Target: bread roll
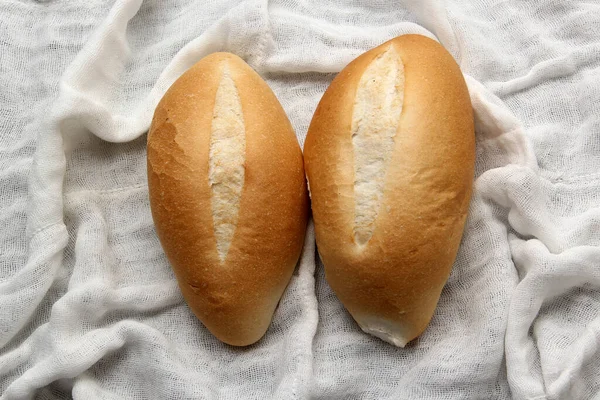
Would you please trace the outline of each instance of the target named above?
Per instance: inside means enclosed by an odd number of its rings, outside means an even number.
[[[173,268],[185,300],[202,323],[221,341],[236,346],[249,345],[259,340],[267,330],[278,302],[290,279],[302,249],[308,215],[308,199],[301,150],[286,114],[268,85],[240,57],[225,53],[215,53],[201,60],[179,78],[170,88],[157,106],[148,136],[148,178],[151,210],[159,239]]]
[[[304,150],[305,164],[310,190],[318,250],[325,267],[326,279],[341,301],[363,330],[397,346],[402,346],[422,333],[430,321],[458,250],[471,195],[475,153],[473,113],[467,88],[459,68],[449,53],[435,41],[419,35],[406,35],[394,39],[359,56],[337,75],[319,103],[309,128]]]

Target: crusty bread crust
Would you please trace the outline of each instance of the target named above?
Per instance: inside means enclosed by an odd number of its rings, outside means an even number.
[[[389,41],[363,54],[353,61],[335,78],[319,103],[309,128],[304,149],[305,166],[310,188],[318,249],[325,267],[326,278],[334,291],[362,329],[398,346],[402,346],[422,333],[431,319],[458,250],[471,195],[475,156],[475,141],[472,108],[467,88],[459,67],[448,52],[437,42],[420,35],[405,35]],[[373,60],[387,50],[393,45],[404,66],[404,94],[401,117],[394,140],[394,150],[386,168],[383,195],[372,236],[365,245],[358,244],[353,233],[355,221],[355,175],[351,124],[357,88],[362,74]]]
[[[194,313],[217,338],[226,343],[239,346],[251,344],[259,340],[267,330],[278,302],[291,277],[302,248],[308,216],[308,199],[301,150],[286,114],[268,85],[239,57],[226,53],[215,53],[204,58],[182,75],[171,87],[157,106],[148,137],[148,179],[151,209],[158,236],[172,266],[185,299]],[[211,187],[209,183],[209,152],[211,128],[216,94],[226,65],[236,87],[242,107],[245,132],[244,184],[240,198],[236,229],[224,261],[220,260],[216,244],[211,206]]]

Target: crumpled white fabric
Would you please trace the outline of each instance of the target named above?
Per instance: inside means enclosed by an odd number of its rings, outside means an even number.
[[[3,1],[0,10],[0,311],[0,399],[250,399],[600,399],[600,25],[600,5],[577,1],[378,1],[260,0],[208,2],[191,0],[39,1]],[[145,134],[158,100],[172,82],[201,57],[215,51],[230,51],[242,57],[265,78],[287,110],[301,145],[318,100],[336,72],[362,52],[403,33],[420,33],[436,38],[454,55],[466,76],[477,120],[477,161],[475,190],[459,255],[430,326],[420,339],[401,350],[361,332],[326,284],[310,226],[302,258],[263,341],[241,350],[221,344],[195,319],[183,301],[157,239],[149,211],[145,165]]]

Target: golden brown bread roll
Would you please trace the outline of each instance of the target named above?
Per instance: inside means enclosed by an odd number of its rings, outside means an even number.
[[[301,151],[290,123],[282,107],[266,83],[239,57],[226,53],[215,53],[201,60],[179,78],[170,88],[157,106],[148,136],[148,181],[152,214],[160,241],[173,268],[186,302],[201,321],[217,338],[226,343],[239,346],[251,344],[259,340],[267,330],[278,302],[291,277],[302,248],[308,216],[308,199]]]
[[[363,330],[397,346],[402,346],[422,333],[430,321],[458,250],[471,195],[475,153],[474,121],[468,91],[459,67],[448,52],[437,42],[420,35],[406,35],[394,39],[359,56],[337,75],[319,103],[309,128],[304,150],[305,166],[309,183],[318,250],[325,266],[326,279],[341,301]]]

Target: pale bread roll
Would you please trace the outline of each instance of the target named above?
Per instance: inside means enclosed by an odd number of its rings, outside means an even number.
[[[302,248],[308,216],[308,199],[301,150],[286,114],[268,85],[239,57],[226,53],[215,53],[201,60],[179,78],[170,88],[157,106],[148,137],[148,177],[151,209],[160,241],[174,270],[184,297],[192,310],[208,329],[220,340],[231,345],[249,345],[259,340],[267,330],[278,302],[291,277]]]
[[[304,150],[305,166],[309,183],[318,250],[325,266],[326,278],[335,293],[363,330],[397,346],[404,346],[423,332],[432,317],[444,285],[448,278],[460,243],[471,195],[474,171],[475,147],[473,114],[468,91],[459,67],[448,52],[437,42],[420,35],[406,35],[394,39],[361,55],[340,72],[325,93],[317,108],[309,129]]]

